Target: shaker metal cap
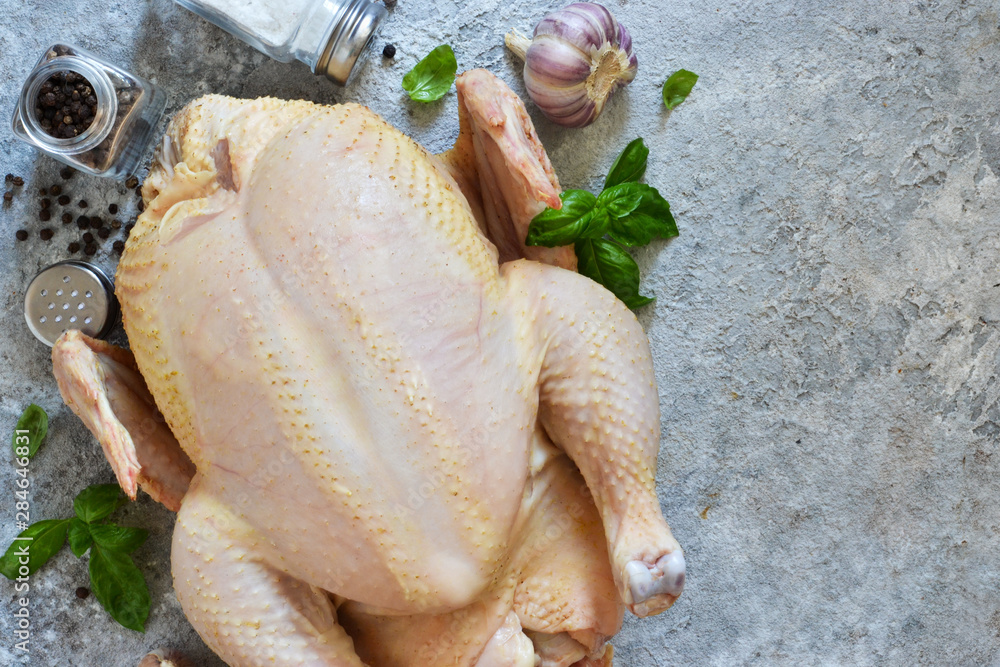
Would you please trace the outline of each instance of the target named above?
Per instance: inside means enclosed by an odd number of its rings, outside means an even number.
[[[78,329],[88,336],[103,338],[110,332],[119,316],[119,307],[114,295],[112,282],[100,268],[87,262],[70,260],[57,263],[41,270],[30,282],[25,294],[24,305],[25,320],[32,333],[41,341],[51,347],[62,333],[70,329]]]
[[[373,37],[379,24],[388,12],[384,5],[368,0],[353,0],[340,19],[333,27],[325,48],[316,63],[314,73],[323,74],[339,85],[346,85],[356,62]]]

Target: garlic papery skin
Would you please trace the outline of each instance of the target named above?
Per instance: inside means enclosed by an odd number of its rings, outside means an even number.
[[[513,30],[505,38],[506,45],[525,62],[523,75],[528,94],[545,116],[554,122],[567,127],[584,127],[596,119],[613,93],[634,79],[638,65],[629,32],[603,6],[593,3],[575,3],[544,17],[535,28],[531,40]]]

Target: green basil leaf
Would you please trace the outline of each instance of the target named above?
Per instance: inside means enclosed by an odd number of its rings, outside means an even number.
[[[637,138],[628,144],[613,164],[606,178],[604,185],[604,189],[626,182],[638,182],[645,175],[649,150],[645,145],[642,138]]]
[[[91,551],[89,562],[89,570],[92,590],[100,603],[118,623],[125,627],[144,633],[144,624],[149,614],[151,599],[144,577],[132,560],[130,556],[123,552],[106,549],[95,544]]]
[[[678,231],[668,203],[655,188],[645,184],[633,183],[624,183],[604,191],[598,201],[605,200],[610,208],[611,203],[624,202],[630,205],[638,196],[638,203],[625,214],[611,220],[608,232],[613,239],[627,246],[646,245],[654,238],[670,238],[678,235]],[[621,209],[629,208],[623,203]]]
[[[20,533],[17,538],[31,538],[15,540],[0,559],[0,573],[12,580],[19,577],[33,574],[61,549],[66,540],[69,519],[47,520],[36,522]],[[27,571],[21,571],[26,565]]]
[[[452,48],[448,45],[441,45],[432,50],[427,56],[416,64],[403,78],[402,86],[408,93],[411,99],[422,102],[429,102],[437,100],[444,96],[451,87],[455,80],[457,71],[457,62]]]
[[[33,457],[41,445],[47,434],[48,428],[48,415],[40,406],[31,403],[24,411],[18,421],[11,442],[15,454],[19,457],[27,456],[29,458]],[[25,433],[18,433],[25,430]]]
[[[626,250],[615,242],[602,239],[586,239],[575,242],[575,250],[578,261],[578,272],[601,284],[614,294],[629,308],[634,309],[650,303],[654,299],[638,294],[640,277],[638,266]]]
[[[698,76],[692,72],[682,69],[674,73],[668,78],[663,87],[663,100],[665,105],[668,110],[672,110],[684,101],[690,93],[698,79]]]
[[[81,520],[87,523],[92,523],[105,518],[125,502],[125,497],[118,484],[100,484],[89,486],[78,494],[74,500],[74,511]]]
[[[143,544],[148,537],[148,531],[140,528],[124,527],[113,524],[96,524],[89,527],[94,542],[102,548],[129,553],[133,551]]]
[[[598,205],[605,207],[614,218],[624,217],[636,209],[641,203],[643,195],[640,184],[632,182],[628,182],[606,189],[597,197]]]
[[[82,557],[85,552],[92,546],[93,540],[88,524],[77,517],[70,520],[68,535],[68,539],[72,553],[78,558]]]
[[[592,193],[582,190],[568,190],[559,195],[564,205],[559,209],[546,208],[531,221],[525,243],[532,246],[556,247],[570,244],[580,238],[596,238],[604,235],[610,221],[606,212],[596,210],[597,199]]]

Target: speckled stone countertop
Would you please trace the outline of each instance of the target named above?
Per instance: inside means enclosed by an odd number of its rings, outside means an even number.
[[[663,438],[658,477],[661,502],[688,559],[688,589],[671,611],[650,620],[629,619],[614,644],[620,665],[1000,665],[1000,331],[1000,31],[997,2],[969,0],[695,2],[687,0],[613,0],[609,6],[632,32],[640,61],[639,77],[590,128],[572,131],[554,127],[530,109],[564,187],[597,189],[616,152],[637,135],[652,149],[647,179],[671,201],[682,234],[636,252],[646,288],[658,297],[639,316],[651,339],[661,398]],[[154,81],[170,92],[169,113],[203,93],[363,102],[435,152],[448,148],[457,133],[455,93],[429,106],[410,103],[399,86],[402,74],[440,42],[454,45],[461,68],[488,67],[523,95],[519,69],[501,44],[510,26],[525,30],[556,4],[537,0],[399,1],[374,44],[395,43],[396,59],[369,58],[346,91],[313,76],[303,65],[276,63],[167,0],[5,2],[0,34],[0,117],[9,118],[25,75],[46,46],[60,40],[75,43]],[[47,349],[33,339],[22,319],[23,288],[39,268],[68,256],[66,245],[78,235],[58,223],[51,243],[38,239],[37,188],[60,182],[60,165],[14,140],[6,120],[0,128],[0,170],[25,177],[24,191],[0,211],[0,327],[0,440],[5,441],[29,401],[45,406],[51,417],[50,438],[30,466],[32,516],[36,519],[69,515],[73,495],[89,483],[114,480],[97,443],[58,398]],[[145,496],[115,516],[152,534],[136,555],[154,599],[145,635],[115,625],[93,597],[77,599],[74,589],[88,584],[86,564],[64,550],[31,580],[31,655],[14,651],[14,586],[0,581],[0,664],[133,666],[151,647],[181,647],[202,665],[219,665],[184,618],[172,590],[168,565],[172,515]],[[117,202],[122,220],[136,215],[136,197],[116,182],[77,175],[65,187],[97,211]],[[660,104],[660,84],[682,66],[702,76],[691,98],[670,115]],[[0,456],[0,540],[5,547],[15,535],[14,468],[9,456]],[[112,237],[93,259],[113,271]],[[30,230],[30,241],[14,242],[15,229]]]

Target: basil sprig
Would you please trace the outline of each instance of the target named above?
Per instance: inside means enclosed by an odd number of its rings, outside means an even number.
[[[415,65],[404,77],[402,81],[402,86],[413,100],[423,102],[431,102],[439,99],[447,93],[456,79],[457,63],[452,47],[445,44],[437,47]]]
[[[698,75],[687,70],[681,69],[671,75],[664,84],[662,92],[663,100],[665,105],[668,110],[672,110],[685,101],[696,83],[698,79]]]
[[[612,165],[604,184],[604,190],[597,196],[582,190],[568,190],[559,195],[564,205],[558,210],[547,208],[531,221],[526,239],[526,245],[553,247],[574,244],[578,262],[578,271],[606,287],[630,308],[635,309],[654,300],[639,293],[639,268],[624,247],[647,245],[653,238],[670,238],[679,234],[668,203],[653,187],[638,182],[645,174],[649,151],[640,137],[628,144]]]
[[[47,434],[48,428],[48,417],[44,409],[35,404],[30,404],[24,411],[18,420],[11,441],[12,448],[16,456],[32,458],[39,449]]]
[[[93,592],[100,603],[118,623],[127,628],[142,632],[150,609],[151,599],[145,580],[130,555],[146,541],[149,533],[144,529],[120,526],[110,523],[99,523],[125,502],[125,498],[117,484],[91,485],[79,493],[73,502],[75,518],[38,521],[22,531],[0,559],[0,573],[12,580],[26,574],[30,576],[40,568],[68,542],[72,552],[78,559],[90,550],[88,568]],[[21,565],[26,565],[27,571],[21,571]],[[27,563],[20,561],[26,556]]]

